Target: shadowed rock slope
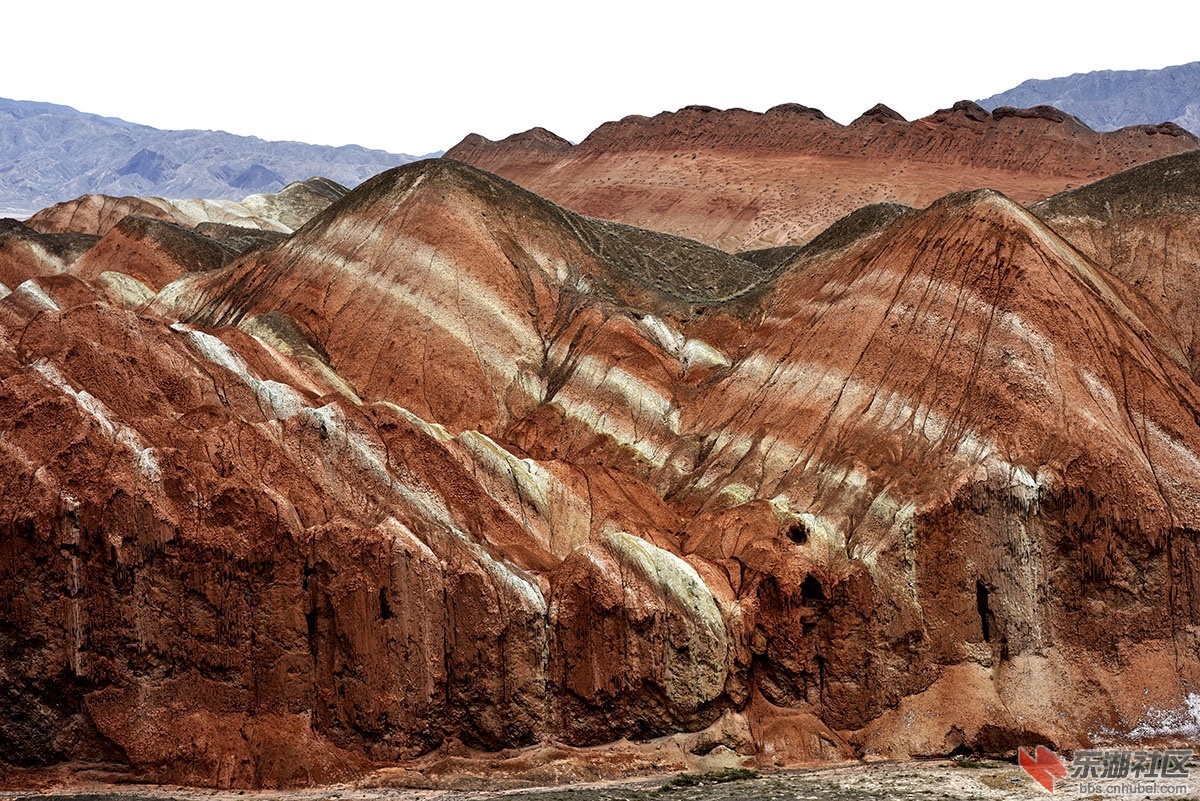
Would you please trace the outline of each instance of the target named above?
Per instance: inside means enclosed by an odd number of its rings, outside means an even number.
[[[1014,202],[993,191],[951,195],[924,211],[885,213],[845,225],[819,249],[761,265],[677,238],[580,217],[472,167],[446,160],[408,165],[373,178],[279,244],[169,284],[140,312],[109,303],[89,282],[66,274],[26,281],[0,302],[0,664],[11,701],[0,714],[4,761],[21,766],[76,759],[117,763],[140,777],[238,787],[345,779],[384,764],[446,765],[470,749],[546,745],[529,753],[570,763],[572,748],[634,738],[678,769],[948,753],[962,747],[997,753],[1033,741],[1070,749],[1185,708],[1199,675],[1196,531],[1200,530],[1200,391],[1126,288]]]
[[[1200,151],[1157,160],[1079,189],[1057,195],[1032,206],[1032,211],[1092,259],[1125,281],[1145,304],[1158,310],[1169,328],[1163,332],[1164,345],[1184,357],[1194,376],[1200,376],[1200,297],[1195,290],[1200,283],[1200,240],[1195,233],[1200,229]]]
[[[0,284],[6,285],[6,289],[13,287],[34,275],[46,275],[64,272],[85,252],[98,241],[99,237],[87,234],[57,233],[43,234],[15,220],[6,218],[0,220]]]
[[[803,243],[846,214],[869,203],[895,203],[923,207],[949,192],[986,187],[998,189],[1024,204],[1147,161],[1198,147],[1196,137],[1175,125],[1139,126],[1108,133],[1094,132],[1076,118],[1047,106],[1028,109],[998,108],[992,113],[967,100],[910,123],[881,104],[844,127],[815,109],[788,103],[761,113],[696,106],[648,117],[634,115],[599,127],[575,147],[539,128],[495,143],[472,134],[445,155],[487,169],[581,213],[688,236],[731,251]]]

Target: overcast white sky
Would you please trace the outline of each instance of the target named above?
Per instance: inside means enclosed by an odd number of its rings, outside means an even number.
[[[977,100],[1024,81],[1095,70],[1154,68],[1200,60],[1195,1],[1128,4],[1116,15],[1100,2],[883,2],[834,0],[817,3],[747,0],[713,4],[635,0],[422,3],[337,0],[309,4],[237,0],[203,0],[199,2],[60,0],[53,3],[6,3],[0,62],[0,97],[52,102],[162,128],[199,128],[324,144],[357,144],[416,155],[448,148],[472,131],[496,139],[540,124],[575,142],[606,120],[700,104],[761,110],[788,101],[817,107],[845,124],[879,101],[914,119],[965,98]]]

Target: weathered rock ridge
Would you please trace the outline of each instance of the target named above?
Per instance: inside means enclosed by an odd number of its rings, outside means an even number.
[[[1067,749],[1149,725],[1164,711],[1185,709],[1199,679],[1200,390],[1169,334],[1178,323],[1000,192],[951,194],[926,209],[868,208],[804,248],[738,257],[677,237],[576,215],[492,175],[448,159],[386,171],[335,202],[285,239],[230,256],[203,231],[127,216],[59,270],[22,279],[0,302],[0,682],[0,760],[21,767],[75,759],[117,765],[142,778],[242,787],[325,782],[459,748],[567,747],[675,736],[694,764],[784,764],[870,755],[899,758],[969,749],[996,753],[1035,741]],[[44,233],[14,227],[4,240],[23,254],[49,252]]]
[[[1096,133],[1074,117],[1046,106],[1029,109],[999,108],[990,113],[969,100],[910,123],[886,106],[876,106],[848,125],[840,125],[815,109],[788,103],[761,113],[696,106],[648,117],[636,115],[602,125],[575,147],[540,128],[496,142],[472,134],[445,155],[489,170],[578,212],[687,236],[730,250],[803,243],[845,214],[870,203],[887,202],[923,207],[949,192],[982,188],[998,189],[1025,204],[1151,160],[1196,148],[1200,140],[1174,124],[1131,127],[1108,133]]]

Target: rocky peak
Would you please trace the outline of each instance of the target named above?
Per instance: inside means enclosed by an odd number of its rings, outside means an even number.
[[[766,112],[764,116],[794,116],[813,120],[824,121],[833,121],[819,109],[805,106],[797,103],[786,103],[772,107]]]
[[[1021,109],[1006,106],[998,107],[992,111],[992,116],[997,120],[1008,118],[1031,119],[1039,119],[1059,123],[1070,123],[1080,126],[1084,126],[1083,122],[1076,117],[1051,106],[1039,105],[1031,108]]]
[[[884,104],[880,103],[875,105],[863,113],[856,121],[890,121],[907,122],[907,120],[900,114]]]
[[[973,123],[986,123],[992,121],[992,115],[980,105],[971,100],[961,100],[953,104],[950,108],[940,109],[923,119],[936,123],[945,123],[955,121],[967,121]]]

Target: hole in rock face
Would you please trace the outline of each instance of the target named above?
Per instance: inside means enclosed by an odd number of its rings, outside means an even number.
[[[387,589],[382,586],[379,590],[380,615],[383,620],[387,620],[391,618],[393,614],[387,596]]]
[[[816,600],[825,600],[826,597],[821,584],[815,577],[810,574],[806,576],[801,586],[801,594],[802,598]]]
[[[789,539],[795,544],[802,545],[808,541],[809,535],[807,527],[803,522],[798,521],[790,526],[787,533]]]
[[[991,641],[991,632],[990,622],[991,612],[989,606],[989,591],[982,581],[977,580],[976,585],[976,597],[977,611],[980,619],[983,639],[986,643]]]
[[[316,609],[305,613],[306,624],[310,651],[315,661],[317,651],[317,635],[318,623]]]

